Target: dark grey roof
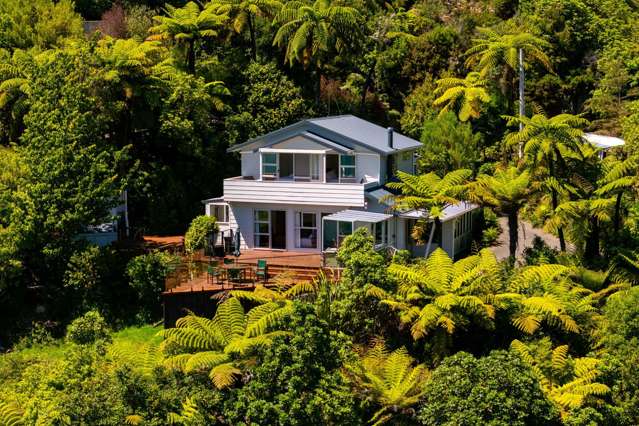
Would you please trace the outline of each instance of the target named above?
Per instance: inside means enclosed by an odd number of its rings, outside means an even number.
[[[394,152],[419,148],[422,144],[418,141],[410,138],[393,131],[393,148],[388,147],[388,134],[387,129],[352,115],[341,115],[303,120],[267,134],[229,148],[228,152],[237,152],[244,148],[255,149],[276,143],[296,135],[313,135],[317,138],[321,138],[342,146],[347,149],[353,149],[356,145],[385,155]]]
[[[341,115],[307,120],[314,124],[345,136],[363,145],[382,152],[389,153],[393,151],[388,145],[387,133],[387,129],[375,124],[352,115]],[[393,145],[395,150],[401,150],[417,148],[421,146],[420,142],[394,131],[393,134]]]

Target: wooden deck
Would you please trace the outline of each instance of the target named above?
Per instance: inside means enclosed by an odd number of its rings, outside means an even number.
[[[240,257],[226,256],[238,264],[256,266],[259,259],[264,259],[267,263],[268,278],[265,284],[270,285],[276,284],[277,280],[285,277],[290,280],[298,281],[312,281],[322,269],[322,258],[320,254],[290,251],[256,250],[243,251]],[[216,292],[233,289],[253,289],[257,280],[254,275],[253,268],[249,269],[247,280],[243,284],[231,283],[224,279],[218,280],[209,278],[206,270],[209,259],[199,255],[190,265],[190,269],[186,267],[167,277],[164,295],[189,292]],[[326,273],[333,278],[337,278],[339,271],[327,268]]]

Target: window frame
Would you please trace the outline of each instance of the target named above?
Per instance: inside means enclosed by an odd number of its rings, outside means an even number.
[[[216,218],[217,223],[224,224],[228,224],[230,220],[230,207],[228,203],[209,203],[209,215]],[[214,214],[214,209],[219,207],[223,207],[224,215],[224,220],[220,220],[220,218]]]
[[[270,249],[272,244],[271,231],[271,210],[253,209],[253,232],[254,248],[266,248]],[[258,244],[259,238],[259,237],[263,236],[267,236],[268,240],[268,246],[263,246]],[[258,231],[259,227],[256,225],[266,223],[268,227],[268,231],[266,233]],[[258,212],[267,212],[267,220],[259,220],[258,216]]]
[[[317,213],[313,212],[297,211],[295,213],[295,232],[296,240],[295,242],[296,248],[309,249],[318,249],[318,244],[319,239],[318,237],[320,228],[318,224]],[[310,247],[303,247],[301,242],[302,238],[301,233],[304,230],[310,230],[315,232],[315,245]],[[314,223],[314,227],[304,226],[304,215],[312,215]]]
[[[270,152],[262,152],[260,157],[261,161],[261,165],[260,169],[262,179],[266,178],[269,179],[277,179],[279,176],[279,154]],[[275,169],[273,174],[269,173],[265,173],[265,167],[274,167]],[[274,156],[275,160],[274,162],[270,161],[265,161],[265,157],[270,155]]]
[[[356,182],[357,176],[356,170],[357,162],[357,156],[354,154],[340,154],[339,157],[338,169],[339,171],[339,182],[352,183]],[[353,164],[343,164],[342,160],[345,158],[353,158]],[[352,170],[352,176],[345,176],[345,170]]]

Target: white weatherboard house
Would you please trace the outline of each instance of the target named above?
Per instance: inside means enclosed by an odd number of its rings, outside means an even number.
[[[374,235],[378,245],[410,250],[416,255],[423,255],[425,247],[415,245],[410,235],[412,227],[421,216],[417,211],[393,212],[389,207],[392,201],[384,185],[397,170],[413,173],[416,153],[420,142],[351,115],[344,115],[304,120],[230,148],[228,152],[239,152],[241,156],[241,176],[224,179],[224,194],[220,197],[204,200],[206,214],[215,216],[225,234],[240,232],[241,249],[284,250],[315,253],[335,251],[343,239],[357,228],[365,227]],[[436,232],[432,249],[440,246],[452,256],[467,250],[470,243],[473,205],[460,204],[446,209],[441,226]]]

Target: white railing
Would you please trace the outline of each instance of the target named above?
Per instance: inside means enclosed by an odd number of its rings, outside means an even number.
[[[364,184],[328,183],[272,180],[274,181],[264,181],[245,179],[241,177],[236,177],[224,180],[224,200],[228,202],[253,202],[283,204],[312,205],[340,206],[365,207]]]

